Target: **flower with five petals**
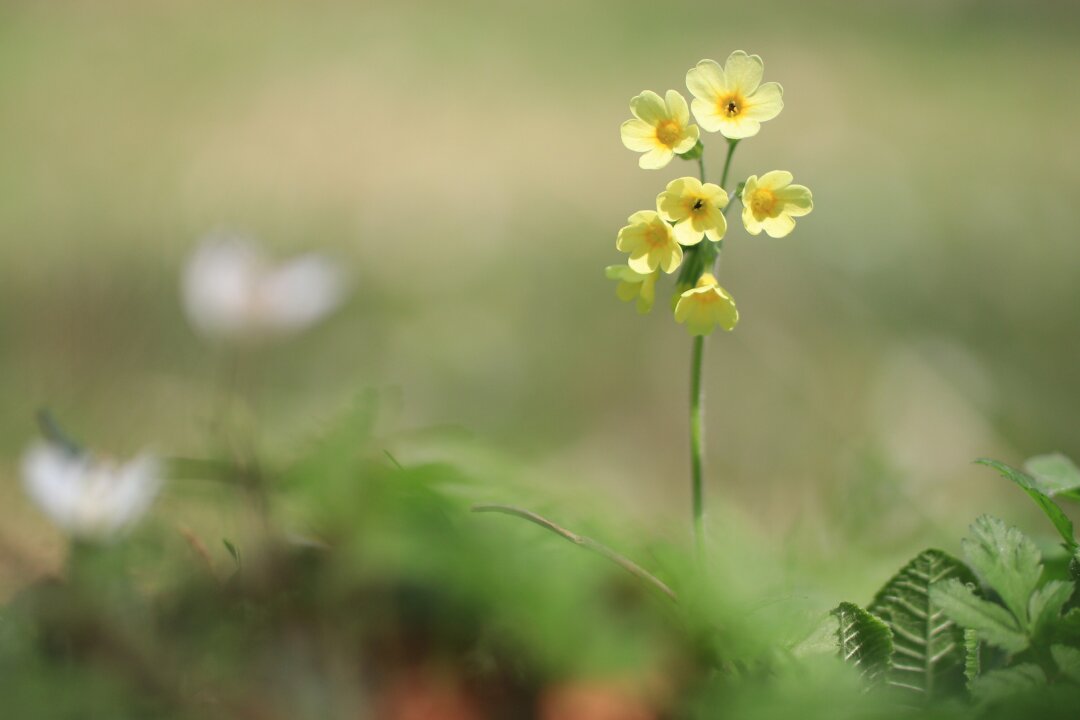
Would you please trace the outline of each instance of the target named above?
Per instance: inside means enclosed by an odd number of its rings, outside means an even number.
[[[695,146],[699,138],[699,127],[690,123],[690,112],[685,98],[675,90],[668,90],[664,99],[653,91],[645,91],[631,99],[630,108],[634,118],[626,121],[621,125],[620,132],[623,144],[632,151],[645,153],[639,158],[639,167],[646,169],[658,169],[667,165],[676,154],[688,152]]]
[[[702,128],[710,132],[720,131],[725,137],[735,140],[750,137],[758,133],[761,122],[775,118],[783,108],[782,87],[776,82],[761,83],[763,72],[763,61],[758,55],[748,55],[742,50],[731,53],[722,69],[714,60],[702,60],[686,74],[687,87],[695,98],[692,103],[693,114]]]

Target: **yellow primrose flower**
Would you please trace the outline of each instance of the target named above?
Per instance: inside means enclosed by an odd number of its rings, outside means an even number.
[[[658,169],[667,165],[677,153],[686,153],[695,146],[699,138],[699,127],[690,123],[690,112],[685,98],[675,90],[668,90],[664,99],[653,91],[645,91],[630,100],[630,109],[635,118],[624,122],[620,129],[622,142],[630,150],[644,153],[639,159],[639,167],[646,169]]]
[[[658,195],[657,200],[658,213],[664,220],[674,223],[674,234],[677,241],[683,245],[690,246],[699,243],[703,236],[714,242],[721,240],[726,232],[727,225],[723,210],[728,204],[728,195],[720,186],[710,183],[703,183],[694,177],[684,177],[672,181],[667,185],[666,190]]]
[[[628,264],[631,269],[642,274],[654,273],[658,268],[669,274],[675,271],[680,265],[683,255],[681,247],[676,241],[671,226],[667,223],[654,211],[639,211],[630,216],[628,220],[630,224],[622,228],[618,233],[616,246],[618,250],[631,253]]]
[[[695,98],[692,103],[693,114],[702,128],[710,132],[720,131],[728,139],[740,139],[757,135],[761,123],[776,117],[783,107],[782,88],[777,82],[760,83],[763,73],[763,61],[758,55],[748,55],[741,50],[731,53],[722,69],[714,60],[702,60],[686,74],[687,87]]]
[[[617,297],[624,302],[628,302],[637,299],[636,307],[639,314],[645,314],[649,312],[654,304],[656,283],[658,276],[658,272],[646,274],[638,273],[626,265],[608,266],[604,271],[607,278],[619,281],[616,290]]]
[[[679,323],[686,323],[690,335],[709,335],[717,324],[728,331],[732,330],[738,322],[739,316],[733,298],[719,285],[713,275],[705,272],[698,281],[697,286],[682,293],[675,308],[675,320]]]
[[[788,171],[771,171],[759,177],[753,175],[747,179],[742,192],[741,200],[743,205],[742,218],[747,231],[752,235],[759,235],[763,228],[770,237],[779,238],[787,235],[796,227],[794,218],[807,215],[813,208],[812,192],[805,186],[791,184],[794,176]]]

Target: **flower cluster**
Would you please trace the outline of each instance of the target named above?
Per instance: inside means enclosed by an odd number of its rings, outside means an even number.
[[[706,58],[687,71],[686,85],[694,100],[689,104],[677,90],[669,90],[662,96],[646,90],[630,100],[631,119],[621,124],[621,140],[628,149],[640,153],[639,166],[645,169],[662,169],[676,157],[699,163],[700,177],[681,177],[671,181],[656,198],[655,209],[635,211],[617,235],[616,249],[629,254],[627,265],[607,267],[607,278],[618,281],[617,296],[624,301],[637,300],[637,310],[645,314],[654,305],[657,275],[679,273],[676,285],[680,291],[673,301],[676,322],[686,325],[691,335],[708,335],[717,326],[732,331],[739,318],[733,297],[717,283],[713,266],[718,259],[728,227],[726,213],[733,198],[741,202],[743,226],[750,235],[786,236],[795,228],[795,218],[807,215],[813,208],[812,194],[805,186],[794,184],[791,172],[776,170],[745,178],[730,195],[726,188],[732,154],[739,141],[757,135],[763,122],[776,118],[783,108],[783,88],[776,82],[762,82],[764,65],[760,57],[735,50],[723,66]],[[727,140],[728,152],[720,184],[705,182],[702,132],[719,133]]]

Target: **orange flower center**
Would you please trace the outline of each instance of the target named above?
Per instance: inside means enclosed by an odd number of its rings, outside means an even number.
[[[751,197],[750,204],[751,210],[756,218],[773,217],[776,211],[778,203],[777,197],[771,190],[760,188],[754,191]]]
[[[650,225],[645,233],[645,242],[652,248],[662,247],[668,243],[668,234],[663,226],[654,225]]]
[[[659,142],[669,147],[673,147],[678,141],[682,134],[681,129],[678,124],[673,120],[667,120],[660,123],[656,129],[656,136]]]
[[[717,108],[719,113],[723,116],[729,118],[735,118],[739,116],[745,108],[745,100],[738,92],[722,96],[717,99]]]

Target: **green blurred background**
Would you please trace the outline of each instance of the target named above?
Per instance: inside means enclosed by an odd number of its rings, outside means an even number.
[[[738,300],[742,320],[735,332],[711,337],[707,351],[709,509],[786,549],[792,565],[833,567],[837,592],[862,601],[909,555],[931,543],[954,550],[973,516],[991,511],[1049,539],[1049,528],[1020,494],[971,461],[984,454],[1012,462],[1053,449],[1080,456],[1080,280],[1080,142],[1077,137],[1080,6],[1055,2],[907,1],[660,4],[639,2],[5,2],[0,5],[0,539],[46,568],[55,566],[63,543],[21,496],[17,467],[38,407],[46,404],[89,444],[122,455],[148,445],[165,454],[197,455],[206,450],[221,357],[188,329],[178,300],[178,271],[201,234],[222,228],[251,232],[282,253],[318,248],[338,257],[355,286],[345,310],[301,338],[250,359],[247,370],[265,447],[284,456],[342,411],[362,387],[383,395],[382,431],[402,454],[457,453],[568,498],[589,498],[579,515],[620,513],[647,532],[676,533],[688,512],[686,390],[690,340],[663,310],[643,319],[617,300],[601,269],[617,261],[615,231],[674,177],[695,171],[690,163],[644,172],[618,139],[630,97],[644,89],[684,91],[684,72],[703,56],[720,60],[740,48],[764,57],[767,78],[784,84],[786,109],[735,155],[734,178],[784,167],[814,191],[817,209],[787,239],[749,238],[736,221],[728,235],[721,282]],[[0,588],[6,592],[27,574],[0,561]],[[722,160],[718,136],[706,137],[713,180]],[[713,524],[722,543],[728,522]]]

